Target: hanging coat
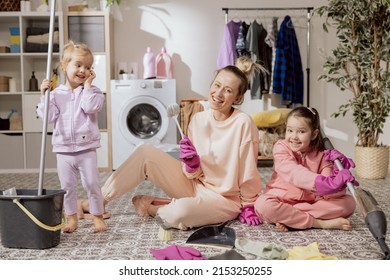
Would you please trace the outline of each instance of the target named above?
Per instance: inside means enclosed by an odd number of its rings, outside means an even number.
[[[222,41],[217,61],[217,65],[218,69],[220,69],[228,65],[234,65],[237,58],[236,44],[240,27],[242,22],[229,21],[225,26],[224,30],[223,41]]]
[[[299,47],[291,17],[287,15],[282,23],[278,34],[276,51],[275,56],[275,62],[273,72],[273,92],[276,93],[281,94],[281,100],[282,104],[303,104],[304,89],[303,84],[303,74],[302,65]]]
[[[252,60],[262,65],[266,69],[268,73],[267,74],[256,72],[252,80],[251,85],[251,93],[252,99],[258,99],[262,97],[262,92],[268,92],[270,85],[270,74],[272,70],[272,48],[266,44],[265,39],[267,36],[267,32],[262,25],[258,23],[255,19],[250,26],[248,31],[246,40],[248,49],[251,54]]]
[[[236,43],[237,57],[245,56],[250,57],[250,53],[247,48],[246,43],[246,38],[248,30],[250,25],[243,21],[239,29],[239,31],[237,41]]]
[[[277,41],[278,29],[277,23],[278,19],[277,17],[273,17],[272,22],[267,28],[268,35],[265,39],[266,44],[270,46],[272,49],[272,58],[271,69],[272,69],[270,74],[271,78],[269,93],[273,93],[273,86],[272,88],[273,82],[273,72],[275,63],[276,45]]]

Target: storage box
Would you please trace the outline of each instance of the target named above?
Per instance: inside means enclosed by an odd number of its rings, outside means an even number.
[[[20,28],[18,27],[9,27],[10,35],[13,36],[19,36],[20,34]]]
[[[0,46],[0,53],[10,53],[10,48],[7,46]]]
[[[4,247],[12,248],[31,249],[44,249],[56,246],[60,243],[60,238],[62,223],[62,218],[63,200],[65,191],[61,190],[49,190],[43,189],[41,195],[38,195],[38,190],[34,189],[16,189],[16,195],[4,195],[4,191],[0,192],[0,219],[1,241]],[[42,225],[33,221],[34,216]],[[21,206],[14,202],[16,201],[20,202]],[[28,214],[32,214],[31,219]],[[29,213],[25,213],[26,209]]]
[[[20,53],[20,44],[12,44],[10,45],[11,53]]]
[[[23,126],[22,119],[21,117],[16,117],[18,118],[14,117],[16,118],[11,118],[10,121],[10,125],[9,129],[12,130],[23,130]]]
[[[10,77],[4,76],[0,76],[0,92],[8,92],[9,90],[9,81]]]
[[[68,11],[71,12],[80,12],[88,9],[88,4],[78,4],[80,5],[76,5],[68,6]]]
[[[20,36],[18,35],[14,35],[16,36],[10,36],[10,44],[16,44],[20,45]]]
[[[0,130],[9,130],[10,128],[10,120],[8,119],[4,119],[0,118]]]
[[[3,11],[7,11],[5,12],[12,11],[20,11],[20,0],[0,0],[0,12]]]

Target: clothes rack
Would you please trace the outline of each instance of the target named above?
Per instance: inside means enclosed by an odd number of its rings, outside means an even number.
[[[228,17],[229,11],[290,11],[294,10],[305,11],[307,12],[307,34],[306,38],[307,50],[307,56],[306,54],[307,60],[307,64],[306,73],[307,77],[306,86],[306,106],[310,106],[310,23],[312,15],[312,11],[315,7],[277,7],[273,8],[269,7],[264,7],[262,8],[222,8],[223,11],[225,11],[225,24],[229,23],[228,22]]]

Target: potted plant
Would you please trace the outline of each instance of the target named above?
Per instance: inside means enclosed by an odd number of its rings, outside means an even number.
[[[120,4],[122,0],[101,0],[101,10],[109,9],[111,6],[115,4],[120,5]]]
[[[357,128],[357,141],[355,151],[356,170],[359,177],[374,179],[383,178],[387,175],[389,162],[389,147],[380,143],[379,139],[383,131],[384,124],[390,112],[390,70],[389,66],[390,58],[390,0],[330,0],[328,5],[317,8],[315,12],[321,17],[326,17],[323,27],[327,33],[329,27],[335,27],[338,44],[331,54],[325,57],[323,68],[324,72],[318,79],[333,83],[343,91],[347,90],[352,93],[352,98],[345,104],[340,105],[337,112],[333,113],[332,117],[344,116],[348,113],[352,114],[354,123]]]
[[[121,0],[106,0],[106,6],[108,7],[114,4],[115,4],[119,5],[121,2]]]

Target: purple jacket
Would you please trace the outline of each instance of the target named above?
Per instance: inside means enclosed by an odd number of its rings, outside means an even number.
[[[61,85],[49,93],[50,97],[48,117],[48,123],[54,123],[53,135],[52,138],[53,152],[76,152],[100,147],[100,132],[98,126],[98,112],[103,108],[104,100],[104,96],[99,88],[93,86],[90,90],[85,90],[83,86],[80,86],[73,90],[73,91],[64,85]],[[37,108],[37,113],[42,119],[44,115],[45,97],[42,96]]]

